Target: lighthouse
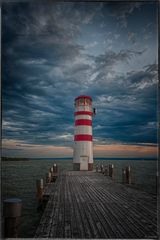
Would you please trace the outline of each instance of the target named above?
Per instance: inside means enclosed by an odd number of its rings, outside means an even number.
[[[92,99],[90,96],[86,96],[82,95],[75,98],[75,113],[74,111],[75,119],[74,140],[73,164],[73,169],[76,170],[85,170],[92,171],[93,169],[93,153],[92,132],[92,114],[93,116],[92,109]]]

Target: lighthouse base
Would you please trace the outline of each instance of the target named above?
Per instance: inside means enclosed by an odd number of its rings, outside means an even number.
[[[93,163],[88,163],[88,171],[93,171]]]
[[[81,170],[80,167],[80,163],[73,163],[73,170],[76,171],[80,171]],[[86,170],[90,171],[93,171],[93,163],[88,163],[88,169]]]

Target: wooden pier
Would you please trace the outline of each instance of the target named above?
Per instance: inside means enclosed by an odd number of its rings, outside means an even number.
[[[35,235],[36,238],[71,238],[75,239],[77,238],[86,239],[90,238],[95,239],[103,238],[104,239],[112,238],[125,239],[135,238],[152,239],[157,238],[157,201],[156,196],[150,195],[123,184],[116,183],[109,177],[107,177],[100,173],[84,171],[61,171],[55,183],[48,183],[44,191],[44,197],[48,200]]]

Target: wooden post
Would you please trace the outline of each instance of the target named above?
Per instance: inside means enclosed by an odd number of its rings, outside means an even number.
[[[56,170],[55,167],[51,167],[50,169],[51,175],[51,182],[55,182],[56,177],[56,173],[54,171]]]
[[[51,173],[52,172],[48,172],[46,175],[46,183],[50,183],[51,181],[51,176],[52,178]]]
[[[101,173],[103,173],[103,172],[104,167],[102,163],[101,165]]]
[[[109,164],[108,166],[109,170],[108,168],[109,172],[109,177],[111,174],[111,164]]]
[[[55,182],[57,178],[58,174],[58,167],[56,163],[54,163],[53,166],[53,176],[52,181]]]
[[[96,172],[98,172],[99,168],[98,164],[97,166],[96,164]]]
[[[43,199],[43,190],[44,186],[43,179],[38,180],[36,181],[37,191],[37,197],[40,203]]]
[[[129,166],[127,167],[126,168],[126,182],[127,184],[131,184],[131,167]]]
[[[53,172],[56,173],[58,172],[58,168],[56,163],[54,164],[53,165]]]
[[[20,222],[22,206],[22,200],[20,199],[14,198],[10,198],[12,199],[7,199],[3,201],[4,219],[4,237],[7,238],[17,238],[19,233],[20,226]]]
[[[159,185],[160,187],[159,182],[159,172],[157,170],[156,177],[156,193],[158,197],[159,191]]]
[[[53,171],[53,167],[50,168],[51,178],[51,182],[53,182],[53,178],[54,176]]]
[[[114,165],[113,164],[109,164],[109,175],[112,179],[114,176]]]
[[[108,174],[108,166],[105,166],[104,173],[105,176],[109,175]]]
[[[126,170],[124,169],[122,169],[122,183],[125,184],[126,182]]]

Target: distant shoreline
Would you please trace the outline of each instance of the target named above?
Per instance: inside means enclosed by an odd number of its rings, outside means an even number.
[[[133,158],[135,157],[131,158],[126,158],[118,157],[120,158],[116,157],[118,158],[102,157],[104,158],[98,157],[96,157],[92,160],[94,161],[101,160],[99,161],[108,160],[128,160],[126,161],[131,160],[147,160],[151,161],[153,160],[157,160],[157,158]],[[48,157],[44,158],[45,157],[41,158],[29,158],[32,160],[71,160],[73,159],[72,157],[56,158],[58,157],[54,158],[55,157],[51,158],[46,158]]]
[[[73,159],[72,157],[56,158],[49,158],[45,157],[47,158],[42,157],[44,158],[39,157],[33,158],[30,157],[30,158],[13,157],[12,157],[1,157],[2,161],[22,161],[37,160],[51,160],[56,161],[54,160],[58,161],[65,160],[63,161],[67,160],[71,160]],[[104,158],[98,157],[94,158],[94,161],[104,161],[108,160],[112,161],[117,160],[125,160],[130,161],[128,160],[133,160],[138,161],[136,160],[143,161],[155,161],[158,159],[156,158],[133,158],[135,157],[131,158],[121,158],[123,157],[117,158],[119,157],[115,158],[103,157]]]
[[[32,159],[27,158],[13,157],[2,157],[1,160],[4,161],[28,161]]]

